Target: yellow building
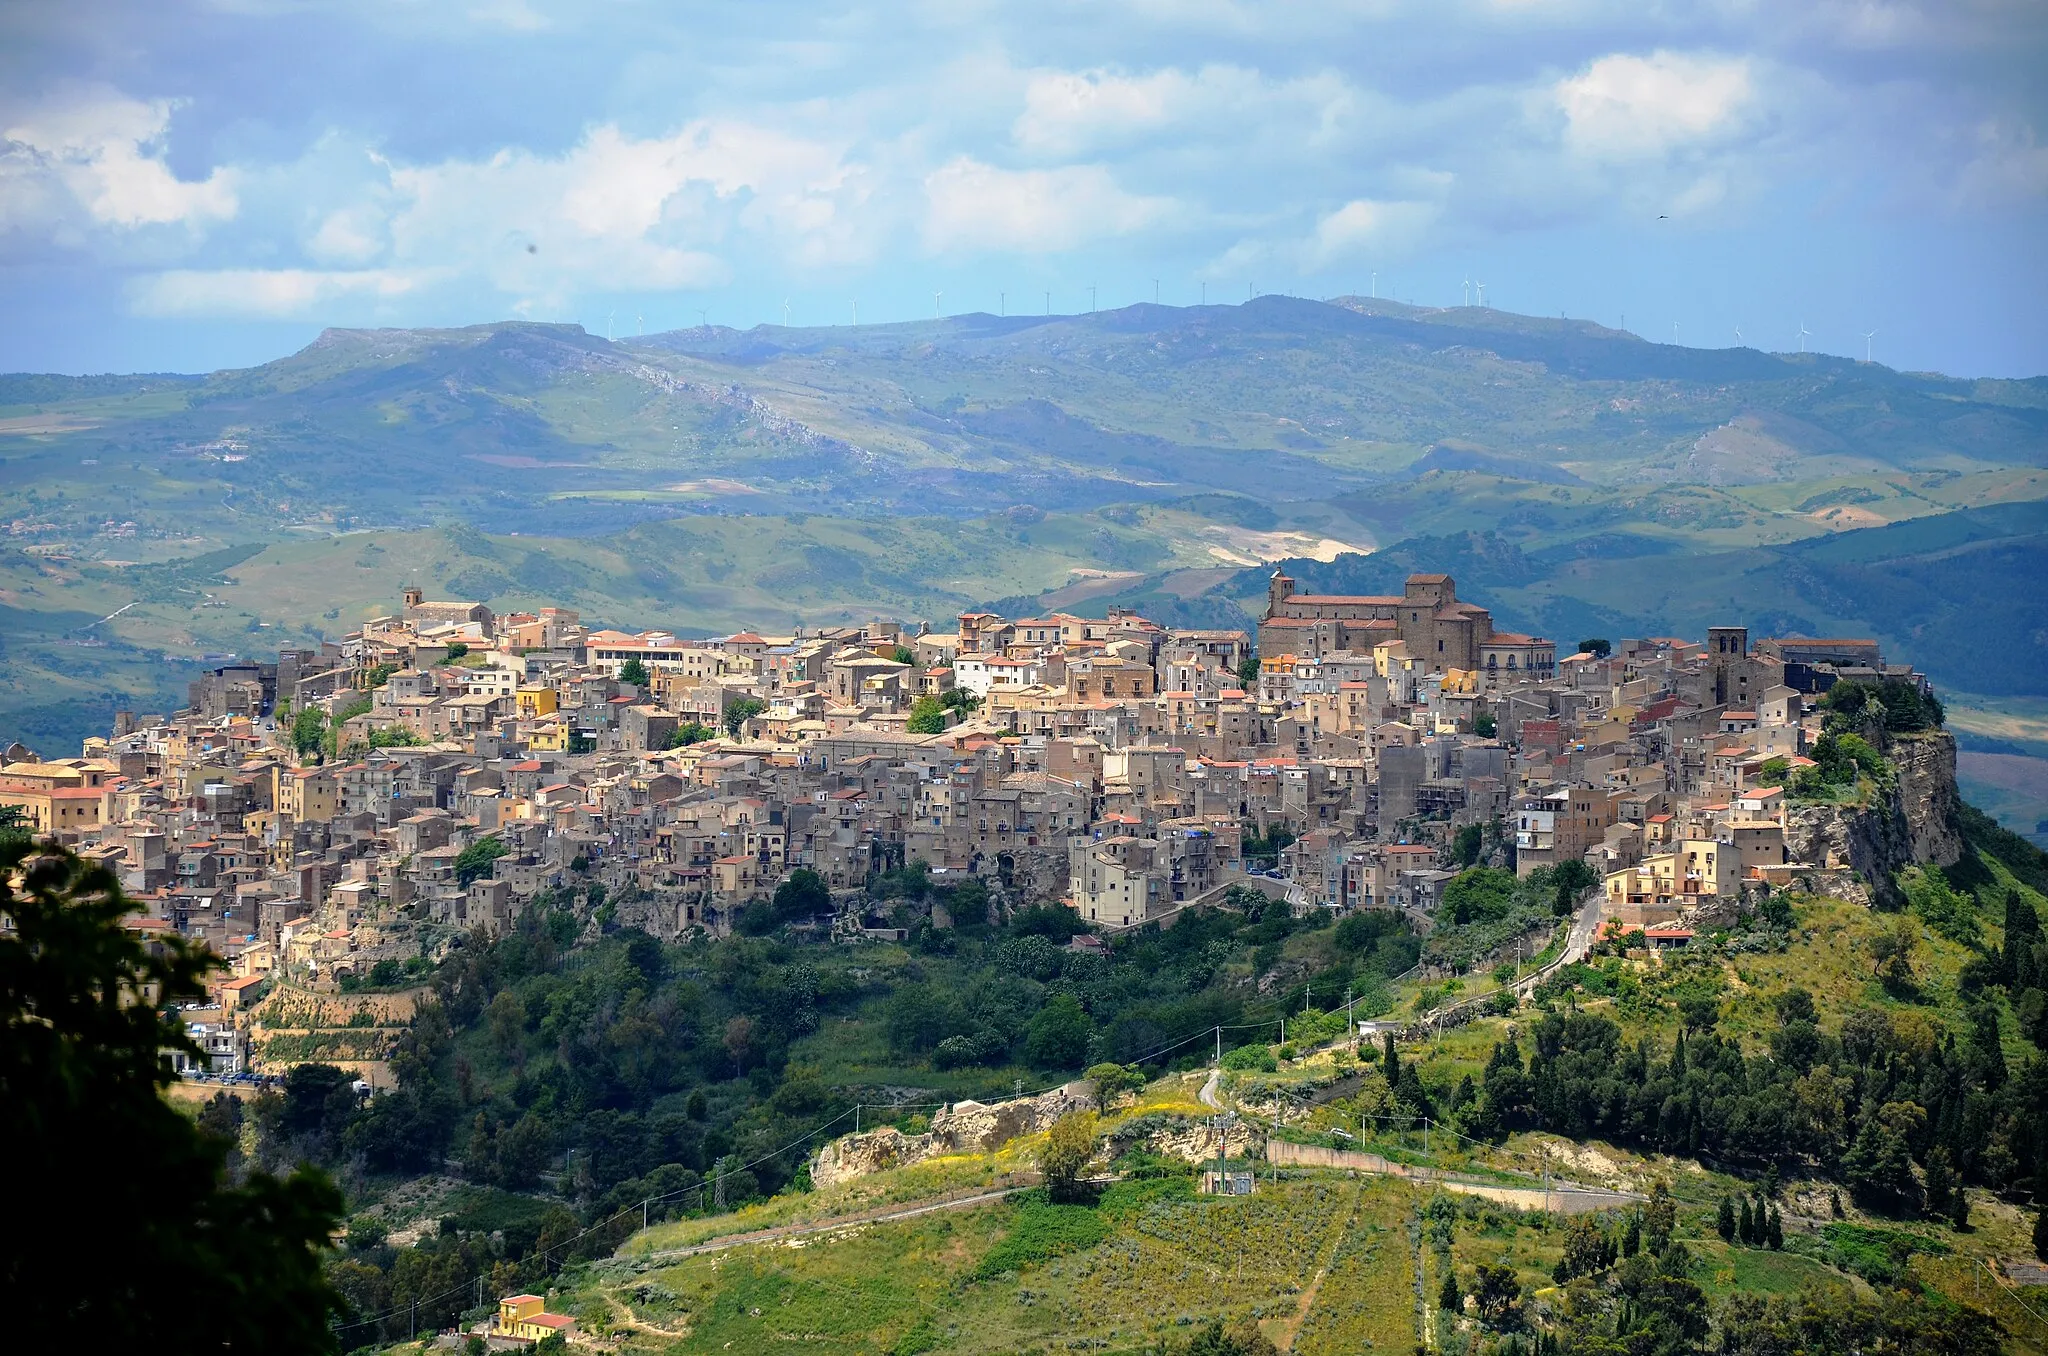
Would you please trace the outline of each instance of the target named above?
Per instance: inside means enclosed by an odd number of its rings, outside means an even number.
[[[558,693],[551,687],[520,687],[516,695],[518,715],[521,719],[536,720],[543,716],[554,714],[558,709]]]
[[[332,820],[340,811],[338,781],[332,768],[278,769],[275,793],[275,806],[281,816],[299,822]]]
[[[545,1312],[543,1298],[535,1295],[516,1295],[501,1298],[492,1335],[536,1342],[558,1334],[573,1335],[576,1321],[571,1317]]]
[[[0,807],[16,807],[38,834],[55,834],[95,827],[105,823],[106,791],[79,786],[27,789],[10,789],[0,785]]]

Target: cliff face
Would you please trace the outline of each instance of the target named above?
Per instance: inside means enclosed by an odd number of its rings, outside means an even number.
[[[1949,866],[1959,860],[1964,849],[1958,822],[1959,795],[1955,779],[1956,753],[1954,738],[1944,730],[1893,738],[1879,746],[1897,771],[1896,786],[1870,806],[1794,805],[1787,812],[1787,849],[1795,861],[1814,863],[1823,869],[1814,884],[1827,893],[1856,902],[1894,908],[1904,904],[1894,877],[1911,864]]]
[[[1959,824],[1960,797],[1956,781],[1956,744],[1953,736],[1944,730],[1893,741],[1886,754],[1898,771],[1898,800],[1908,828],[1914,863],[1948,867],[1962,858],[1964,847]]]

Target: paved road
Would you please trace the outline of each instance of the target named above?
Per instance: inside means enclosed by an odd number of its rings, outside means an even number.
[[[1220,1069],[1212,1069],[1207,1079],[1198,1093],[1198,1099],[1202,1104],[1218,1111],[1225,1109],[1217,1095],[1220,1079]]]
[[[836,1217],[828,1220],[782,1226],[725,1236],[692,1246],[637,1255],[629,1260],[655,1262],[674,1260],[706,1254],[738,1246],[837,1231],[856,1226],[901,1220],[939,1211],[966,1208],[998,1200],[1033,1187],[1020,1185],[959,1197],[931,1200]]]

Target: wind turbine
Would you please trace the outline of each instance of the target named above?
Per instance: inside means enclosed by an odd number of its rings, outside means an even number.
[[[1739,346],[1743,346],[1744,342],[1743,336],[1740,327],[1736,327],[1734,332]]]
[[[1006,292],[999,292],[999,316],[1006,316]]]
[[[1471,305],[1471,281],[1468,276],[1463,282],[1462,300],[1460,305],[1467,306]]]
[[[644,315],[636,312],[636,337],[644,337]]]
[[[708,328],[708,313],[703,309],[699,308],[700,320],[700,328]]]
[[[1096,285],[1091,284],[1089,288],[1091,297],[1090,312],[1093,313],[1096,309],[1096,303],[1097,289]]]
[[[1155,288],[1155,305],[1159,304],[1160,298],[1160,279],[1154,278]]]
[[[1206,282],[1201,282],[1201,304],[1206,306]]]
[[[1866,340],[1866,363],[1872,362],[1872,341],[1876,332],[1871,332],[1867,332],[1862,335]]]
[[[943,291],[935,291],[934,296],[934,310],[935,318],[941,318],[940,301],[943,295]]]
[[[1050,292],[1046,290],[1045,295],[1045,313],[1049,318],[1050,312]]]
[[[858,327],[858,304],[857,299],[851,302],[852,312],[852,323],[854,327]]]
[[[608,315],[607,328],[607,338],[608,342],[612,341],[616,312],[614,308]]]
[[[783,327],[788,328],[789,321],[790,301],[786,297],[782,306],[783,316]]]
[[[1377,296],[1377,272],[1373,271],[1371,275],[1371,295],[1375,300]]]
[[[1799,351],[1803,354],[1806,350],[1805,340],[1811,335],[1801,320],[1800,327],[1797,337],[1800,345]]]
[[[1485,305],[1484,296],[1484,283],[1474,280],[1473,284],[1477,297],[1478,305],[1483,309]]]

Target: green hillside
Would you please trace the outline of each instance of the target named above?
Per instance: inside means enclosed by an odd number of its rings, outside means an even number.
[[[1418,1013],[1488,988],[1485,955],[1451,987],[1402,977],[1420,944],[1396,919],[1207,914],[1119,940],[1108,959],[1064,952],[1051,910],[943,934],[921,926],[924,887],[904,875],[875,881],[876,906],[915,926],[910,945],[793,946],[779,935],[671,948],[605,922],[604,905],[567,893],[512,936],[457,952],[430,981],[434,1002],[400,1039],[401,1087],[361,1108],[330,1098],[316,1067],[250,1113],[243,1144],[259,1164],[309,1158],[340,1170],[357,1213],[333,1273],[361,1319],[344,1336],[372,1349],[406,1334],[474,1313],[474,1285],[541,1292],[610,1349],[644,1353],[779,1349],[786,1343],[853,1352],[1260,1351],[1251,1333],[1295,1351],[1530,1351],[1543,1335],[1561,1351],[1754,1349],[1796,1327],[1835,1335],[1801,1350],[2035,1351],[2048,1326],[1984,1268],[2033,1255],[2031,1191],[2041,1172],[2047,858],[1971,817],[1965,864],[1906,882],[1912,908],[1891,916],[1813,896],[1776,899],[1660,965],[1606,948],[1539,985],[1531,1003],[1395,1049],[1345,1039],[1347,1013]],[[1055,1200],[1024,1177],[1041,1159],[1043,1133],[816,1188],[804,1167],[822,1141],[861,1124],[921,1131],[935,1103],[1043,1087],[1120,1057],[1134,1084],[1093,1127],[1098,1187]],[[1215,1110],[1201,1101],[1217,1027],[1227,1054],[1215,1092],[1257,1136],[1377,1155],[1451,1176],[1456,1189],[1378,1172],[1270,1167],[1250,1198],[1203,1197],[1163,1145],[1201,1134]],[[1593,1189],[1595,1212],[1574,1222],[1543,1209],[1545,1181]],[[1432,949],[1486,932],[1448,897]],[[1200,1346],[1213,1323],[1237,1346]]]

